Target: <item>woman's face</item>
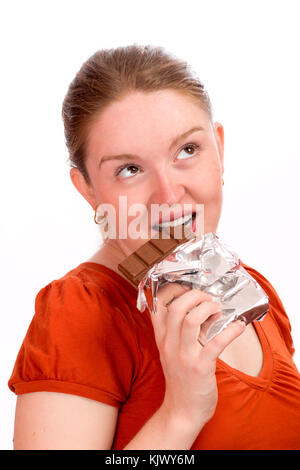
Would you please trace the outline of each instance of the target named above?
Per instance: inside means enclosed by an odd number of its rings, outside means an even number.
[[[94,209],[101,203],[110,204],[114,207],[116,216],[116,238],[120,232],[119,216],[128,229],[130,223],[142,212],[130,212],[130,207],[139,203],[147,212],[148,226],[148,238],[153,234],[153,218],[151,219],[151,206],[165,204],[161,207],[175,207],[174,212],[164,210],[157,222],[171,215],[171,219],[180,217],[179,211],[187,203],[193,212],[199,203],[204,205],[204,233],[216,232],[222,204],[223,144],[224,146],[223,127],[218,123],[212,124],[206,112],[189,97],[172,90],[165,90],[150,93],[134,92],[127,95],[121,100],[110,105],[96,120],[90,130],[88,138],[86,167],[91,180],[91,186],[87,186],[81,177],[80,191]],[[146,242],[145,238],[131,239],[128,233],[121,243],[131,252]],[[79,170],[71,169],[71,177],[75,185],[74,175]]]

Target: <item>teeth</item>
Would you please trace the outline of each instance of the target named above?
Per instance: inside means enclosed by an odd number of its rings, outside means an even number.
[[[181,217],[169,222],[164,222],[155,227],[155,228],[160,227],[160,228],[171,227],[175,227],[182,224],[186,224],[187,226],[187,222],[192,222],[192,214],[190,214],[184,217]]]

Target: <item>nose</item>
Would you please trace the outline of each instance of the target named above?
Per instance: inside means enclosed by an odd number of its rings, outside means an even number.
[[[180,202],[182,198],[185,193],[185,189],[182,181],[179,180],[177,174],[176,176],[165,173],[155,177],[151,185],[152,189],[151,198],[151,204],[167,204],[170,206]]]

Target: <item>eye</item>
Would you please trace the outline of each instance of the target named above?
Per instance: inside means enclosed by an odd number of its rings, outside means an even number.
[[[178,157],[176,157],[180,160],[195,156],[197,154],[200,147],[199,145],[195,144],[186,144],[180,151]],[[182,154],[182,157],[179,157],[180,154]],[[184,152],[186,153],[183,153]]]
[[[136,165],[132,164],[128,164],[123,166],[116,171],[116,175],[119,176],[124,179],[129,177],[133,176],[138,173],[139,169]]]

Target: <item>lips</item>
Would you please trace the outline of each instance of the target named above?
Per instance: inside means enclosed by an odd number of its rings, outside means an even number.
[[[193,212],[192,210],[188,211],[183,209],[175,212],[174,210],[170,209],[170,212],[165,214],[160,214],[159,219],[154,222],[153,226],[156,225],[158,225],[164,222],[169,222],[179,218],[182,217],[192,214]]]
[[[187,213],[181,212],[181,214],[177,215],[177,217],[176,218],[174,213],[173,216],[167,217],[165,216],[160,218],[160,219],[159,223],[153,224],[152,227],[154,230],[161,231],[163,228],[171,226],[175,226],[183,224],[187,225],[191,224],[192,225],[194,221],[196,216],[196,212],[191,212]]]
[[[169,222],[177,219],[181,217],[184,217],[188,215],[192,214],[192,211],[188,212],[186,212],[182,210],[181,212],[174,213],[172,210],[170,214],[162,215],[160,217],[158,223],[156,223],[156,225],[160,224],[164,222]]]

